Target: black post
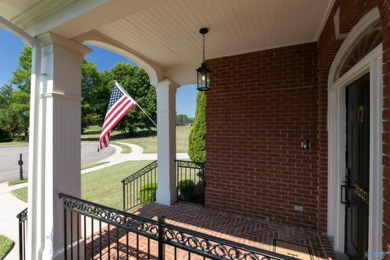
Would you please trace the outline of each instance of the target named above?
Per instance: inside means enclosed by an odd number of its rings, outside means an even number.
[[[159,216],[158,219],[158,259],[160,260],[164,260],[165,258],[165,245],[163,241],[164,237],[164,228],[163,226],[165,222],[165,216]]]
[[[25,244],[24,244],[25,242],[23,238],[23,230],[22,232],[23,228],[23,221],[22,223],[20,218],[19,220],[19,258],[20,260],[24,259],[23,249],[25,248]]]
[[[125,189],[126,189],[125,184],[124,180],[123,182],[122,180],[123,186],[123,211],[124,211],[128,210],[126,208],[126,198],[127,200]]]
[[[23,165],[22,154],[20,154],[20,158],[18,162],[19,166],[19,179],[22,180],[23,180],[23,167],[22,167]]]

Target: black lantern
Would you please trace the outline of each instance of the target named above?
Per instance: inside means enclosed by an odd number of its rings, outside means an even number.
[[[203,35],[203,61],[200,67],[196,70],[197,72],[197,90],[202,91],[206,91],[211,89],[210,87],[210,83],[211,71],[207,66],[205,60],[205,34],[208,33],[208,28],[202,28],[198,31]]]

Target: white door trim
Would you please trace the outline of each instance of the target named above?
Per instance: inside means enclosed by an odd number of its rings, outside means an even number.
[[[341,193],[340,187],[345,179],[346,116],[345,97],[345,88],[365,74],[370,73],[370,173],[369,208],[369,239],[368,250],[371,252],[382,252],[382,217],[383,191],[382,180],[383,176],[382,157],[382,113],[383,105],[382,44],[379,45],[361,60],[351,69],[339,79],[335,80],[336,71],[342,59],[354,42],[371,24],[379,19],[379,11],[375,8],[367,14],[361,20],[353,29],[341,47],[334,60],[329,74],[328,91],[328,226],[328,236],[333,238],[334,249],[338,252],[344,252],[345,232],[345,206],[340,203]]]

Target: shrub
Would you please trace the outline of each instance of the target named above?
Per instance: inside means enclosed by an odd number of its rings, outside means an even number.
[[[156,197],[157,183],[151,183],[143,186],[140,191],[140,201],[142,205],[145,205],[152,202],[156,200]]]
[[[178,186],[179,194],[179,198],[184,201],[191,201],[195,187],[194,181],[187,179],[179,181]]]
[[[190,132],[189,138],[189,142],[188,155],[192,161],[204,163],[206,159],[205,141],[206,129],[205,115],[206,103],[206,94],[203,92],[198,92],[197,97],[197,104],[195,118],[193,125]]]
[[[4,129],[0,128],[0,142],[8,142],[12,141],[11,135],[10,132]]]
[[[187,179],[179,181],[178,186],[178,190],[182,193],[192,193],[195,187],[195,185],[194,181],[189,179]]]
[[[28,143],[28,136],[26,139],[26,136],[22,135],[18,136],[14,136],[13,140],[17,142],[25,142],[27,141]]]

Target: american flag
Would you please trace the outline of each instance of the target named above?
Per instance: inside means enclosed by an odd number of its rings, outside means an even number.
[[[109,145],[111,131],[115,126],[126,114],[136,103],[122,88],[116,81],[111,95],[106,114],[103,125],[101,134],[99,139],[98,150],[99,151]]]

